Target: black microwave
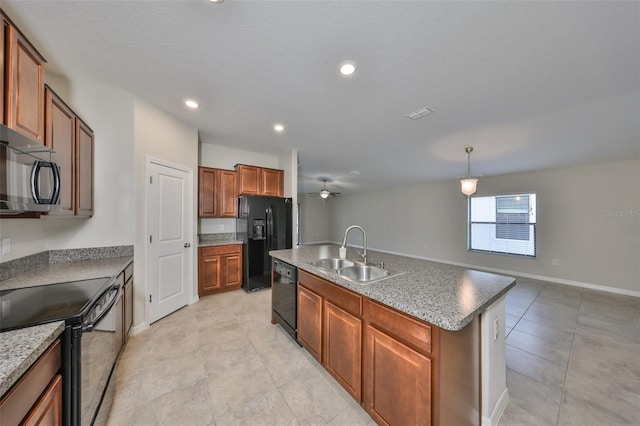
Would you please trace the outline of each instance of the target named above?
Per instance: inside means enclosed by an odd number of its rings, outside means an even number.
[[[58,155],[52,150],[4,125],[0,125],[0,215],[8,215],[26,212],[49,212],[58,208],[60,204],[60,168],[58,164]]]

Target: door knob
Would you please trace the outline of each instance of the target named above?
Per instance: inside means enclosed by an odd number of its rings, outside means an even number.
[[[184,247],[187,248],[191,246],[192,245],[188,242],[184,244]]]

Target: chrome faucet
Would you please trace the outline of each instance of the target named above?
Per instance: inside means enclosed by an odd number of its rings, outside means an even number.
[[[367,239],[365,230],[361,227],[357,225],[350,225],[346,230],[343,239],[341,247],[342,249],[346,249],[346,246],[347,236],[350,230],[356,228],[362,231],[363,235],[363,254],[359,251],[356,252],[363,258],[363,262],[367,264]]]

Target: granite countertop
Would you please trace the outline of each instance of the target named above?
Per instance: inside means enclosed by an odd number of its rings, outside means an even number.
[[[198,247],[220,246],[229,245],[239,244],[243,244],[243,241],[238,239],[237,238],[235,233],[212,233],[210,234],[199,234],[198,237],[199,242]]]
[[[198,247],[220,246],[228,245],[243,244],[243,242],[239,240],[207,240],[203,241],[200,241]]]
[[[104,277],[113,277],[122,271],[132,260],[131,256],[111,258],[93,260],[71,261],[67,262],[53,263],[28,271],[2,281],[0,281],[0,290],[3,290],[51,284],[63,282],[90,279]]]
[[[56,339],[64,331],[64,320],[51,323],[9,331],[0,333],[0,373],[0,396],[10,389],[29,368],[45,351]]]
[[[376,301],[447,330],[456,331],[461,329],[515,285],[515,278],[436,262],[372,251],[368,251],[368,261],[373,264],[383,261],[385,269],[402,273],[383,280],[362,285],[341,278],[337,273],[315,267],[311,263],[322,258],[338,258],[339,245],[314,245],[285,250],[271,251],[269,255],[335,283]],[[346,258],[360,261],[360,256],[356,253],[356,249],[348,248]]]

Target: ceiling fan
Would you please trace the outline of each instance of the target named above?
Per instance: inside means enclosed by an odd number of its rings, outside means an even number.
[[[325,199],[329,197],[330,196],[334,196],[341,195],[341,193],[339,192],[333,192],[326,189],[326,185],[327,179],[325,178],[321,180],[323,181],[323,188],[321,191],[308,193],[310,195],[320,195],[321,198]]]

